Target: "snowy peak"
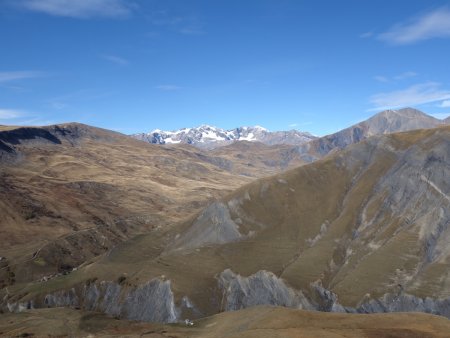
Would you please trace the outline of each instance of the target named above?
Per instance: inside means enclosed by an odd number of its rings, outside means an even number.
[[[195,128],[184,128],[173,131],[163,131],[157,128],[149,133],[134,134],[132,137],[154,144],[190,144],[202,148],[215,148],[227,145],[235,141],[248,141],[253,142],[258,141],[269,145],[282,144],[299,145],[310,141],[315,138],[313,135],[295,130],[271,132],[265,128],[260,126],[250,127],[246,126],[228,130],[223,129],[208,125],[202,125]]]

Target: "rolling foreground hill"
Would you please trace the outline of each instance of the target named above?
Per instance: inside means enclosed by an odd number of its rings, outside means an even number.
[[[168,229],[160,228],[122,243],[107,253],[82,265],[76,272],[43,282],[19,283],[2,290],[3,310],[14,311],[29,308],[69,306],[98,311],[122,318],[158,322],[174,322],[183,318],[198,318],[223,311],[236,310],[262,304],[279,305],[296,308],[337,312],[383,312],[414,311],[434,313],[450,317],[450,196],[450,126],[373,137],[316,162],[275,176],[256,181],[211,204],[191,219]]]
[[[194,321],[193,326],[152,324],[113,319],[97,313],[88,313],[63,308],[33,310],[17,314],[8,314],[0,317],[0,335],[15,337],[66,337],[146,337],[161,338],[165,337],[180,338],[227,338],[238,337],[271,338],[275,337],[298,338],[404,338],[447,338],[450,331],[450,321],[444,318],[426,314],[417,313],[356,315],[336,314],[303,311],[277,307],[259,307],[220,314]]]
[[[20,282],[47,278],[57,273],[67,273],[91,257],[101,254],[128,238],[156,227],[164,227],[177,222],[204,207],[208,201],[213,200],[254,179],[281,171],[285,167],[280,158],[266,163],[227,155],[217,156],[188,146],[162,147],[138,141],[121,134],[80,124],[73,123],[44,127],[0,127],[0,237],[0,288]],[[265,160],[271,160],[265,149],[270,147],[262,145]]]

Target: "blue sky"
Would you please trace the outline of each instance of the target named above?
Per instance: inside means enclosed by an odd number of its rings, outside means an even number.
[[[149,131],[157,128],[169,130],[206,124],[229,128],[245,125],[261,125],[271,130],[299,129],[322,135],[336,131],[366,118],[383,109],[412,106],[441,118],[450,115],[450,1],[393,1],[327,0],[189,0],[0,0],[0,124],[19,124],[36,125],[75,121],[129,133]]]

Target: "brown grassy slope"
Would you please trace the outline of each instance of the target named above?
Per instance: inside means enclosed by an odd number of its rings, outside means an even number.
[[[147,231],[155,227],[172,224],[198,210],[209,200],[215,199],[252,180],[250,176],[257,177],[278,171],[279,167],[254,167],[245,168],[246,177],[241,170],[246,164],[238,164],[237,169],[233,167],[236,160],[213,156],[192,147],[162,147],[137,141],[121,134],[80,124],[73,123],[46,127],[1,127],[0,138],[2,143],[0,165],[0,235],[2,239],[0,255],[8,260],[0,262],[0,267],[6,275],[0,277],[6,285],[16,281],[35,279],[54,270],[55,266],[61,270],[81,263],[90,257],[101,253],[134,234]],[[26,262],[6,273],[5,265],[13,265],[19,262]]]
[[[294,168],[306,163],[301,157],[300,153],[296,149],[289,145],[276,145],[270,146],[259,142],[238,141],[226,146],[209,151],[211,155],[222,157],[226,158],[235,163],[235,167],[244,173],[247,172],[251,174],[253,168],[271,168],[278,172],[290,168]]]
[[[167,231],[161,229],[125,242],[91,264],[86,265],[69,276],[41,284],[19,285],[10,291],[18,295],[28,294],[26,299],[32,299],[36,295],[70,287],[89,278],[113,280],[126,273],[128,283],[137,285],[162,275],[172,281],[172,288],[178,301],[186,294],[204,314],[215,314],[221,309],[216,276],[226,269],[248,276],[260,270],[272,271],[292,287],[304,290],[308,295],[310,283],[317,282],[337,293],[341,304],[354,307],[361,301],[378,297],[387,292],[397,293],[399,284],[408,293],[436,298],[450,296],[450,253],[448,245],[449,232],[448,221],[449,217],[450,173],[450,126],[372,138],[327,158],[273,177],[262,179],[240,188],[221,201],[227,207],[242,236],[240,240],[217,245],[205,244],[184,250],[176,250],[178,243],[184,243],[184,236],[197,221],[195,217]],[[216,215],[211,215],[212,225]]]
[[[311,312],[275,307],[254,307],[248,309],[232,312],[223,313],[195,321],[193,327],[187,327],[183,324],[167,325],[132,322],[110,318],[100,314],[58,308],[35,310],[17,314],[8,314],[0,317],[0,335],[13,337],[28,334],[32,337],[56,336],[61,337],[157,337],[188,338],[253,337],[257,338],[274,337],[294,337],[337,338],[341,337],[386,338],[444,338],[449,337],[450,327],[450,321],[442,317],[416,313],[378,314],[364,315]]]

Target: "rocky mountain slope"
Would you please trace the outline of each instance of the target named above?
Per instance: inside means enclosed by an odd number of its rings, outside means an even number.
[[[269,145],[283,144],[294,145],[298,145],[316,139],[313,135],[295,130],[287,131],[281,131],[271,132],[264,128],[259,126],[251,127],[241,127],[229,130],[225,130],[220,128],[205,125],[195,128],[185,128],[174,131],[162,131],[158,129],[151,132],[131,135],[134,138],[154,144],[190,144],[200,148],[211,149],[227,145],[235,141],[241,141],[260,142]]]
[[[138,320],[171,322],[183,318],[197,318],[227,310],[235,310],[263,304],[336,312],[377,312],[418,311],[450,316],[450,250],[448,244],[450,237],[450,127],[444,127],[371,137],[366,140],[318,161],[272,177],[257,180],[214,202],[192,218],[168,229],[158,228],[147,234],[125,241],[97,259],[91,260],[69,275],[55,278],[45,282],[17,283],[2,292],[3,310],[14,311],[29,307],[69,306],[98,311],[117,317]]]
[[[186,128],[171,132],[158,130],[145,134],[145,133],[130,135],[134,138],[153,144],[188,144],[205,149],[215,149],[217,153],[227,153],[219,151],[221,147],[232,145],[237,141],[258,142],[268,145],[280,145],[279,152],[283,158],[285,167],[294,166],[289,163],[292,158],[296,164],[303,162],[309,163],[324,157],[329,153],[359,142],[372,136],[412,130],[433,128],[450,123],[449,117],[445,120],[439,120],[416,109],[410,108],[383,111],[368,119],[335,133],[321,137],[316,137],[306,132],[300,132],[296,130],[271,132],[261,127],[243,127],[230,130],[226,130],[206,125],[195,128]]]
[[[367,138],[372,136],[412,130],[434,128],[449,123],[444,120],[439,120],[420,111],[412,108],[403,108],[405,109],[383,111],[366,120],[349,127],[333,134],[318,138],[306,144],[301,145],[296,148],[305,160],[312,161],[321,158],[329,153],[359,142]]]
[[[272,147],[260,144],[260,160],[236,157],[226,153],[215,155],[188,146],[162,147],[137,141],[119,133],[74,123],[44,127],[0,127],[0,235],[2,239],[0,251],[0,287],[26,280],[36,280],[59,273],[66,273],[89,258],[104,252],[126,239],[157,227],[165,227],[182,219],[199,210],[207,203],[256,178],[266,176],[282,170],[287,167],[274,148],[271,155],[266,150]],[[302,163],[298,158],[293,165]]]

